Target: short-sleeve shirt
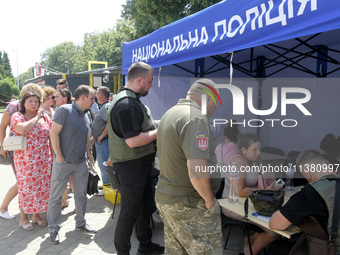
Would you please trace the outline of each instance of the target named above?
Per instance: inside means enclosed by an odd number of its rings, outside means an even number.
[[[13,101],[9,103],[6,107],[5,111],[11,116],[15,113],[19,111],[21,107],[20,106],[20,102],[18,101]]]
[[[59,107],[54,116],[53,121],[63,126],[61,131],[59,134],[61,152],[66,162],[71,163],[78,163],[82,162],[86,160],[85,155],[88,135],[90,127],[90,123],[89,120],[75,103],[71,104],[66,104]]]
[[[319,223],[327,234],[328,217],[329,215],[327,206],[325,201],[320,195],[311,185],[307,184],[301,191],[292,196],[284,206],[279,210],[285,218],[293,224],[297,225],[303,222],[304,218],[307,216],[313,216]]]
[[[217,160],[214,152],[215,146],[214,138],[207,117],[201,114],[201,109],[194,101],[181,99],[178,104],[165,113],[160,122],[158,130],[157,139],[158,156],[160,164],[160,174],[157,186],[156,201],[163,204],[187,203],[195,206],[201,198],[191,183],[188,171],[187,164],[188,159],[206,159],[208,166],[216,166]],[[214,194],[220,186],[221,174],[216,172],[210,175],[211,186]],[[198,169],[198,171],[204,171],[204,169]]]
[[[108,107],[110,103],[109,102],[105,102],[101,107],[94,120],[91,127],[92,133],[92,134],[96,140],[100,135],[101,135],[105,128],[107,123],[107,115]]]
[[[123,137],[126,139],[137,136],[142,132],[142,124],[144,120],[144,116],[142,111],[140,107],[134,99],[129,97],[125,97],[118,101],[114,106],[111,112],[111,119],[112,127],[114,131],[119,137]],[[123,87],[120,91],[124,90],[128,90],[127,88]],[[139,96],[136,92],[136,96],[139,97]]]
[[[92,114],[97,114],[99,110],[98,104],[95,102],[94,102],[91,107],[90,110]]]

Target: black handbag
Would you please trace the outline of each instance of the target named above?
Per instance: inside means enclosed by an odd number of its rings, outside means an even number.
[[[98,193],[98,182],[100,179],[98,175],[93,173],[90,171],[89,170],[89,175],[87,189],[87,193],[88,195],[92,195]]]
[[[281,208],[282,204],[283,204],[284,200],[285,193],[283,189],[281,189],[276,191],[270,190],[260,190],[252,191],[246,200],[244,205],[246,216],[245,214],[245,218],[247,217],[248,213],[248,198],[250,199],[257,213],[262,215],[265,216],[270,216],[276,211]]]

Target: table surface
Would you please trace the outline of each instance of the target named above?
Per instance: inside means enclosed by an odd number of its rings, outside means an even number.
[[[283,231],[270,229],[269,226],[269,222],[253,215],[252,214],[256,212],[251,201],[249,199],[249,206],[248,217],[249,221],[256,223],[259,225],[271,230],[287,238],[291,238],[292,235],[301,232],[301,231],[298,227],[291,225],[288,229]],[[221,206],[239,215],[244,216],[244,204],[246,197],[240,197],[239,201],[238,202],[234,204],[229,202],[227,198],[220,199],[218,200],[220,205]],[[286,203],[292,195],[296,193],[297,191],[301,189],[301,187],[294,187],[293,191],[291,192],[285,192],[285,198],[284,203]]]

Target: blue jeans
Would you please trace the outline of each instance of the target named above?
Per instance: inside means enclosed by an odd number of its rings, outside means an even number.
[[[100,169],[101,173],[101,179],[103,184],[110,184],[110,181],[106,171],[103,165],[103,162],[108,160],[109,156],[109,150],[108,143],[108,139],[104,139],[106,140],[102,140],[100,144],[97,142],[95,142],[95,146],[96,150],[97,158],[98,165]]]

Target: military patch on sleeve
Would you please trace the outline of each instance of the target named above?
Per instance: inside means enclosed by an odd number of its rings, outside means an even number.
[[[198,131],[197,131],[195,135],[196,135],[196,144],[200,150],[205,151],[208,147],[208,138],[206,134],[206,132]]]

